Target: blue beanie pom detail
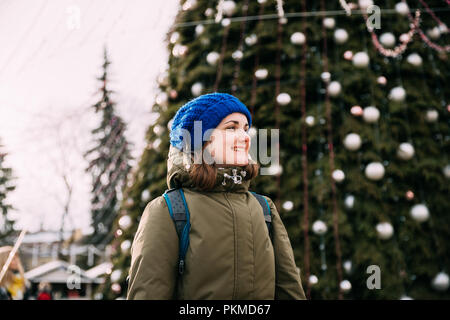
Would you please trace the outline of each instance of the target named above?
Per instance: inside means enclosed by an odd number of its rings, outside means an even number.
[[[202,138],[207,130],[216,128],[221,121],[227,116],[232,113],[238,112],[244,114],[247,118],[250,129],[251,125],[251,115],[247,107],[238,99],[230,94],[222,93],[213,93],[200,96],[188,102],[179,109],[176,114],[173,121],[170,134],[170,144],[181,150],[186,146],[183,141],[183,130],[187,130],[190,134],[191,139],[190,146],[192,151],[201,148],[205,142]],[[194,121],[201,121],[202,129],[202,137],[194,137]]]

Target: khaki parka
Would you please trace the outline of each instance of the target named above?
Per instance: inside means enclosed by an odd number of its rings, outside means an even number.
[[[131,249],[132,255],[127,299],[159,299],[214,300],[247,299],[257,300],[270,299],[305,299],[299,272],[295,264],[293,252],[288,235],[275,206],[271,199],[266,197],[271,209],[272,218],[273,238],[271,242],[260,203],[249,191],[250,180],[243,178],[241,184],[236,184],[230,179],[224,179],[225,172],[231,175],[233,168],[240,172],[243,167],[234,167],[219,168],[214,189],[207,192],[201,191],[193,185],[186,168],[183,153],[171,146],[169,152],[167,182],[169,188],[183,188],[187,205],[189,209],[191,227],[189,237],[190,241],[185,261],[185,269],[182,276],[178,275],[179,241],[175,226],[163,196],[156,198],[147,204],[140,221]]]

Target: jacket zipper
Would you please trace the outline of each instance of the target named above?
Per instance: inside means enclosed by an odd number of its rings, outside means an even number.
[[[235,227],[236,225],[236,215],[233,207],[227,196],[228,192],[224,192],[224,196],[228,203],[231,209],[233,217],[233,222],[234,250],[234,273],[233,290],[233,294],[232,299],[235,299],[236,295],[237,279],[237,268],[238,270],[237,261],[237,247],[236,243],[237,243]]]

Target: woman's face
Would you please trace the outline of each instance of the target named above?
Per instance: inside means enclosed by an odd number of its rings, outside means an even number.
[[[250,148],[251,140],[247,132],[249,128],[247,117],[241,113],[232,113],[223,119],[216,128],[212,132],[210,141],[207,143],[206,147],[210,154],[217,164],[222,165],[233,165],[244,166],[248,164],[248,153]]]
[[[13,270],[17,270],[19,267],[19,262],[17,254],[16,254],[11,261],[10,266],[9,264],[9,269]]]

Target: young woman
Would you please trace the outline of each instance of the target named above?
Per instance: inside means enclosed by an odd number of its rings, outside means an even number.
[[[247,132],[251,125],[251,116],[246,106],[236,98],[228,94],[211,93],[192,100],[179,109],[172,124],[168,160],[167,184],[169,188],[182,188],[190,216],[189,246],[185,258],[185,268],[183,274],[179,275],[179,238],[167,204],[163,196],[156,198],[146,206],[133,242],[129,284],[127,299],[224,299],[305,299],[299,271],[295,264],[293,252],[287,233],[274,204],[269,197],[265,197],[270,207],[272,219],[272,240],[269,235],[261,205],[249,189],[250,182],[258,173],[259,165],[249,157],[250,138]],[[200,121],[205,140],[195,134],[195,121]],[[191,134],[182,136],[182,132]]]
[[[27,299],[27,285],[26,280],[24,276],[24,271],[20,259],[17,253],[13,258],[3,278],[0,283],[0,299],[5,299],[20,300]],[[2,269],[7,260],[10,253],[13,248],[9,246],[0,247],[0,270]]]

